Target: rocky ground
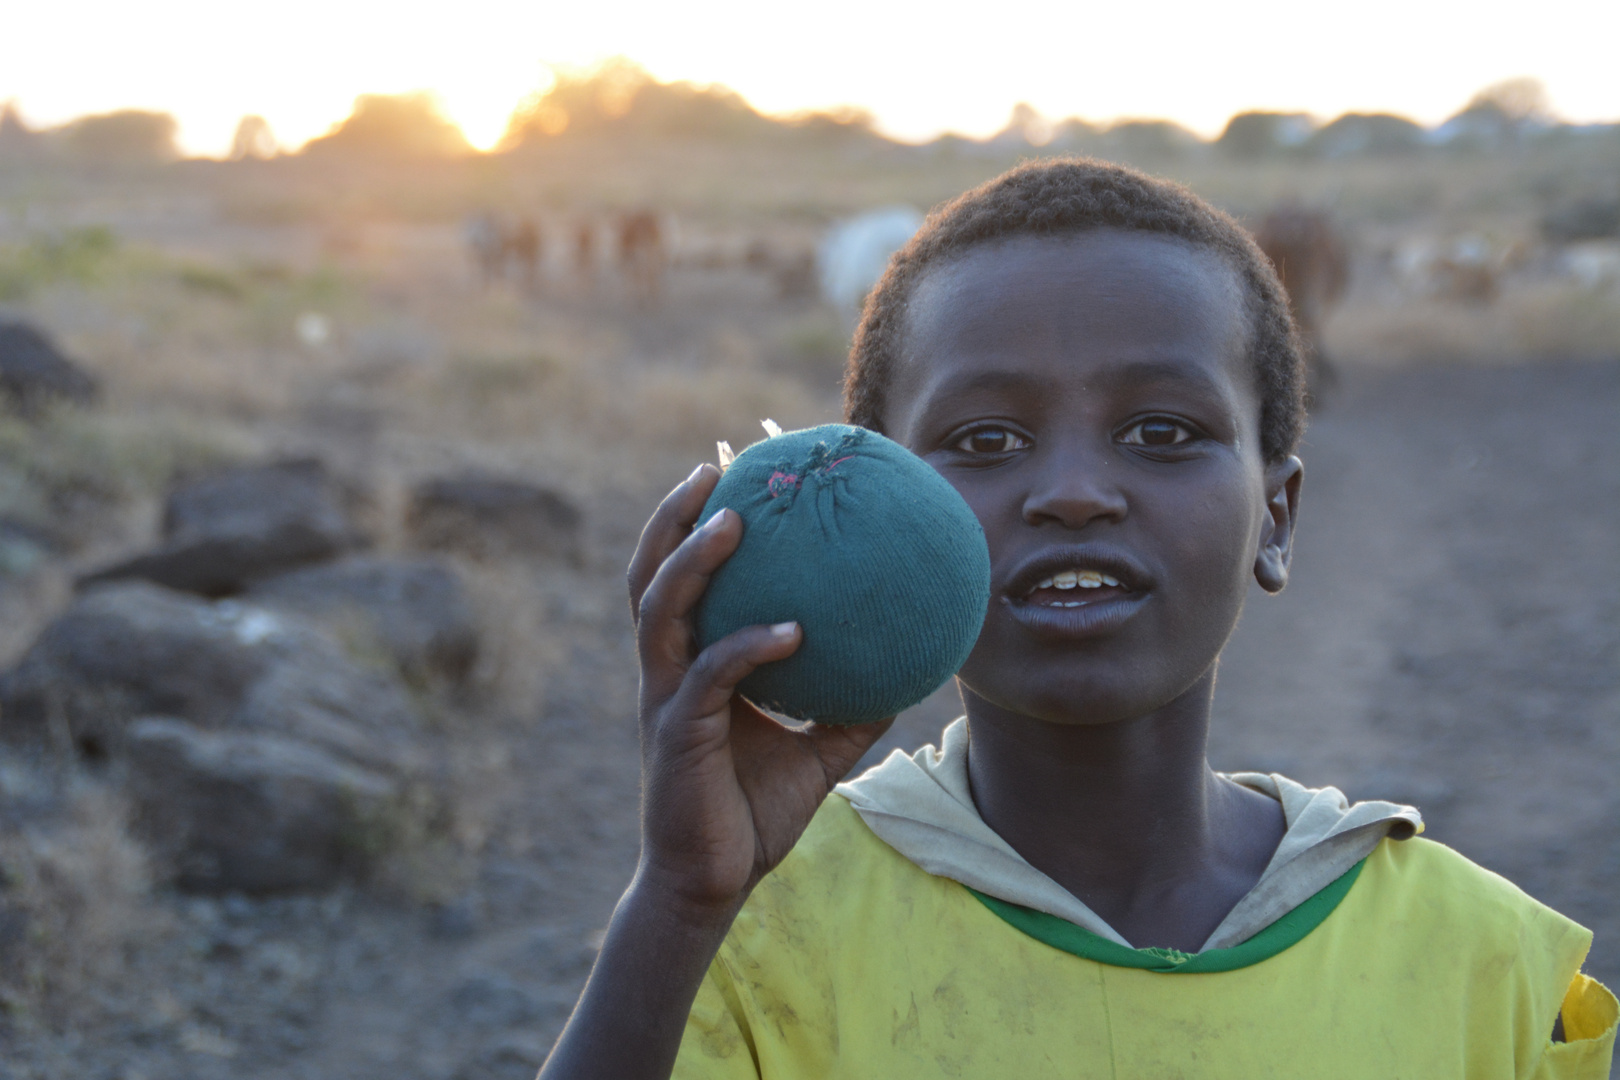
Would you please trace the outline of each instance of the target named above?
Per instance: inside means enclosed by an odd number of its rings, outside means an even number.
[[[1294,582],[1280,598],[1254,597],[1222,668],[1213,755],[1218,768],[1275,769],[1303,781],[1419,804],[1430,831],[1598,932],[1588,970],[1613,985],[1620,982],[1620,918],[1611,899],[1620,885],[1620,724],[1620,448],[1612,429],[1620,410],[1620,365],[1603,363],[1352,371],[1313,424],[1305,451],[1307,480]],[[59,955],[83,969],[67,1024],[13,1011],[0,1024],[0,1078],[363,1078],[473,1080],[531,1077],[587,973],[597,935],[634,864],[636,841],[635,670],[619,574],[652,496],[587,506],[596,553],[582,566],[549,565],[529,592],[555,645],[539,708],[449,710],[419,738],[460,803],[444,839],[421,838],[369,877],[292,895],[186,894],[164,885],[106,916],[126,923],[100,930],[119,963],[98,963],[94,948]],[[16,821],[49,793],[83,822],[78,842],[102,845],[99,867],[134,857],[124,835],[95,831],[121,797],[94,765],[53,774],[49,759],[9,756],[0,780]],[[945,691],[897,723],[885,746],[917,746],[954,713]],[[92,871],[45,859],[61,876]]]

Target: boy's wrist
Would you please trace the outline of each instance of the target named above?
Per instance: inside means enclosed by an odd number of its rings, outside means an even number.
[[[658,925],[668,931],[700,939],[721,938],[726,933],[747,896],[747,890],[732,897],[707,900],[695,898],[683,882],[644,862],[621,900],[620,913],[634,920]]]

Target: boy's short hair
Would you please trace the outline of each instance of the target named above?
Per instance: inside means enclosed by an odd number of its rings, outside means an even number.
[[[1025,163],[967,192],[933,212],[915,236],[892,259],[887,270],[866,301],[848,361],[844,388],[845,414],[850,423],[881,431],[887,394],[903,343],[905,311],[917,284],[930,267],[938,266],[980,244],[1023,235],[1066,235],[1106,226],[1179,238],[1216,252],[1237,272],[1244,287],[1251,329],[1249,351],[1261,397],[1260,446],[1266,463],[1280,462],[1295,449],[1305,424],[1304,360],[1301,343],[1282,287],[1269,261],[1237,222],[1184,187],[1120,165],[1086,158],[1059,158]]]

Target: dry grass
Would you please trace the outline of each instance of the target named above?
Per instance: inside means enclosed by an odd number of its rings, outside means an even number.
[[[1620,295],[1554,281],[1508,289],[1491,304],[1470,304],[1425,297],[1380,302],[1354,298],[1332,314],[1324,333],[1332,354],[1378,367],[1430,362],[1502,364],[1549,359],[1620,357]]]
[[[81,777],[71,780],[65,812],[45,825],[0,833],[0,951],[0,1006],[15,1024],[62,1028],[88,1016],[121,1011],[130,954],[160,938],[170,927],[168,915],[150,899],[150,879],[144,851],[127,833],[127,809],[120,797],[105,785]]]

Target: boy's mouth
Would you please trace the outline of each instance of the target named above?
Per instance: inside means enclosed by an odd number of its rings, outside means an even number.
[[[1126,595],[1131,591],[1114,576],[1098,569],[1066,569],[1041,579],[1023,598],[1024,602],[1044,607],[1073,608]]]
[[[1130,553],[1111,545],[1087,543],[1052,547],[1031,555],[1015,566],[1002,589],[1001,599],[1012,618],[1040,636],[1067,639],[1084,638],[1111,633],[1143,607],[1155,585],[1151,573]]]

